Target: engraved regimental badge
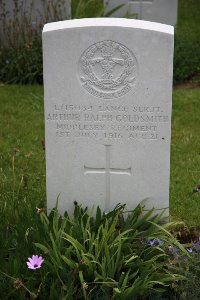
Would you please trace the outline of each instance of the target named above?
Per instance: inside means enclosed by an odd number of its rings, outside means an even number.
[[[91,94],[99,98],[107,99],[111,99],[118,98],[122,96],[128,92],[135,86],[137,78],[138,68],[137,60],[133,54],[128,48],[121,44],[110,40],[106,40],[97,43],[89,47],[82,55],[79,62],[79,74],[81,83],[84,88]]]

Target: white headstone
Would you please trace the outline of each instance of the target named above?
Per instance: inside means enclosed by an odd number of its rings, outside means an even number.
[[[113,13],[112,17],[122,17],[129,16],[138,19],[161,23],[176,26],[177,20],[178,0],[104,0],[106,8],[106,12],[110,11],[119,5],[124,4],[121,8]]]
[[[172,88],[173,50],[173,27],[166,25],[136,20],[102,18],[100,19],[83,19],[52,23],[45,25],[43,32],[44,73],[45,107],[46,158],[47,196],[48,209],[53,209],[59,196],[59,210],[72,212],[74,208],[74,201],[90,207],[99,205],[103,210],[108,211],[113,208],[119,203],[126,203],[128,208],[133,208],[141,201],[147,197],[147,209],[153,207],[161,209],[169,206],[170,143]]]

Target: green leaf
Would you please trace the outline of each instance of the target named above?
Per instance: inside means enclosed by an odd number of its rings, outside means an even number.
[[[99,225],[101,220],[101,210],[98,205],[96,213],[96,221],[95,219],[96,225]]]
[[[82,253],[86,252],[85,249],[76,239],[69,235],[63,232],[63,238],[69,242],[70,243],[71,243],[75,250],[76,254],[78,260],[80,261],[82,257],[81,258]]]
[[[34,243],[36,247],[40,249],[46,254],[49,252],[49,249],[45,246],[39,243]]]
[[[50,231],[50,237],[53,248],[53,252],[54,256],[56,259],[56,261],[59,267],[61,266],[60,255],[58,248],[54,240],[52,233]]]
[[[74,269],[78,266],[77,265],[72,259],[68,259],[66,256],[62,255],[61,256],[61,257],[64,261],[70,268]]]
[[[118,289],[120,288],[114,288],[113,290],[118,294],[120,294],[122,292]]]
[[[127,264],[131,262],[137,258],[138,258],[138,255],[135,255],[131,256],[127,261],[126,259],[125,264]]]
[[[105,14],[104,13],[104,17],[109,17],[113,14],[118,10],[124,6],[126,4],[121,4],[117,6],[116,7],[109,11]]]
[[[83,278],[83,274],[82,271],[79,271],[79,276],[82,287],[83,294],[85,299],[87,299],[86,291],[83,287],[84,282],[85,283]]]
[[[129,271],[125,273],[125,275],[123,279],[123,281],[121,285],[121,289],[124,290],[128,284],[130,269]]]

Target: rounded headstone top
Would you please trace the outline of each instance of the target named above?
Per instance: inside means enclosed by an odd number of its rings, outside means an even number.
[[[83,19],[77,19],[55,22],[49,23],[45,25],[43,29],[43,33],[51,31],[59,30],[76,28],[91,27],[116,27],[142,29],[147,30],[156,31],[173,35],[174,33],[174,27],[170,25],[167,25],[159,23],[140,20],[131,19],[119,18],[87,18]]]

